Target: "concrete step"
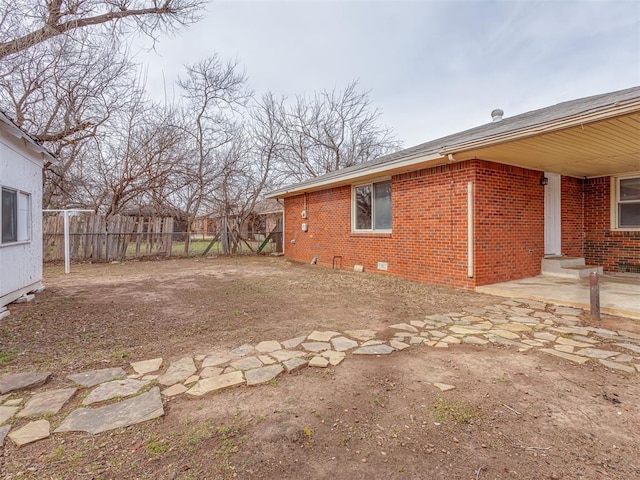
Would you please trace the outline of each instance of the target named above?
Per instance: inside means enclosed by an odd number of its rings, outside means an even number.
[[[591,272],[603,273],[602,267],[593,265],[585,265],[585,258],[579,257],[556,256],[554,257],[546,257],[542,259],[541,266],[541,273],[545,275],[549,275],[567,278],[588,278]]]

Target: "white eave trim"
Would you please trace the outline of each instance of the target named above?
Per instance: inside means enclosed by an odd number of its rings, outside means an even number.
[[[27,148],[43,156],[43,160],[47,159],[52,163],[56,164],[59,163],[58,159],[44,147],[38,144],[32,137],[9,121],[8,117],[4,115],[0,115],[0,119],[7,134],[25,142]]]
[[[605,110],[601,109],[593,112],[581,113],[559,120],[555,120],[516,130],[450,146],[445,146],[439,152],[444,156],[449,154],[460,153],[467,151],[525,138],[551,132],[587,124],[602,120],[619,117],[619,116],[640,111],[640,100],[635,100],[623,105],[615,105]]]
[[[348,172],[328,178],[318,177],[318,179],[306,182],[302,185],[276,190],[265,196],[265,198],[280,198],[306,192],[320,189],[334,185],[342,185],[349,184],[364,177],[381,176],[392,170],[404,170],[408,168],[435,160],[442,159],[442,155],[438,153],[430,154],[421,153],[408,157],[404,157],[377,165],[369,168],[365,168],[352,172]]]

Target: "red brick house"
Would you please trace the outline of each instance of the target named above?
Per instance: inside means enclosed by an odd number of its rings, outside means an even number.
[[[417,281],[468,288],[539,275],[543,258],[564,256],[602,267],[605,272],[640,272],[640,87],[570,101],[505,119],[498,109],[491,123],[381,157],[373,161],[326,174],[270,193],[269,198],[283,199],[285,210],[285,255],[292,259],[331,266],[334,261],[347,269],[360,264],[367,271],[379,271]]]

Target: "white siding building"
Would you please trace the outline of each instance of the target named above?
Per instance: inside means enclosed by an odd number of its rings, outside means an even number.
[[[0,244],[0,318],[7,313],[5,306],[22,296],[41,287],[43,246],[42,239],[42,171],[45,161],[56,162],[55,157],[19,128],[4,113],[0,111],[0,225],[1,229]]]

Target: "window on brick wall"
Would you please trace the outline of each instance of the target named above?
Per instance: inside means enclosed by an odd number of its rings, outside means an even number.
[[[640,176],[634,177],[618,178],[616,184],[617,190],[616,201],[617,227],[621,229],[630,228],[635,229],[640,227]]]
[[[31,231],[30,212],[30,195],[25,193],[3,187],[1,190],[1,204],[0,217],[1,231],[0,244],[6,244],[30,240]]]
[[[353,201],[352,205],[353,217],[353,231],[376,231],[391,232],[391,180],[386,181],[374,182],[368,184],[358,185],[353,188]]]

